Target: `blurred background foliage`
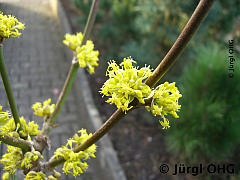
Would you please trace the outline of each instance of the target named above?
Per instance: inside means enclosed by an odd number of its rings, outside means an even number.
[[[154,68],[166,53],[174,42],[181,31],[197,5],[199,1],[197,0],[187,0],[183,1],[179,0],[171,0],[167,1],[161,0],[115,0],[113,1],[107,0],[100,1],[100,6],[96,21],[99,26],[96,36],[98,39],[98,44],[105,50],[103,59],[120,59],[123,57],[132,56],[140,63],[143,65],[146,63],[151,64]],[[192,50],[195,45],[206,41],[206,39],[211,40],[220,41],[224,40],[222,35],[230,34],[233,36],[240,36],[240,30],[233,27],[234,23],[239,15],[240,4],[239,0],[222,0],[217,1],[199,30],[198,35],[187,47]],[[81,13],[81,17],[77,19],[77,22],[84,25],[87,19],[87,15],[91,4],[91,0],[72,0]],[[193,52],[189,51],[183,56],[188,56]]]
[[[205,162],[209,163],[231,157],[233,152],[237,148],[240,143],[240,123],[239,119],[240,115],[240,108],[239,104],[240,100],[240,83],[240,70],[239,65],[234,67],[234,78],[227,78],[229,62],[221,60],[225,56],[227,60],[226,50],[218,45],[213,43],[212,43],[205,46],[199,47],[194,60],[184,68],[184,72],[180,78],[183,83],[180,91],[184,94],[181,100],[180,120],[177,120],[171,128],[168,134],[168,146],[171,151],[181,156],[186,160],[193,162]]]
[[[216,2],[195,36],[168,74],[162,81],[176,81],[178,86],[182,86],[181,90],[183,97],[180,101],[182,108],[180,114],[180,119],[173,120],[167,137],[169,150],[190,162],[194,162],[220,161],[232,157],[234,149],[239,151],[240,105],[240,89],[239,58],[235,63],[235,72],[233,79],[228,78],[228,68],[229,64],[228,55],[228,39],[235,39],[234,48],[239,50],[240,30],[240,0],[220,0]],[[154,68],[156,67],[174,42],[193,12],[199,1],[200,0],[171,0],[167,1],[161,0],[101,0],[95,26],[96,40],[97,44],[101,49],[102,58],[106,62],[111,59],[119,60],[125,57],[131,56],[137,61],[139,65],[149,64]],[[74,4],[82,16],[75,21],[78,23],[84,25],[86,21],[88,12],[91,4],[91,0],[73,0]],[[153,118],[143,111],[145,124],[151,122]]]

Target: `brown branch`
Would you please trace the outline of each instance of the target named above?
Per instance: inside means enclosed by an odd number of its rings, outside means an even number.
[[[156,69],[154,71],[152,75],[147,79],[145,83],[151,87],[155,85],[164,75],[173,64],[182,51],[190,40],[207,14],[212,5],[215,1],[216,0],[201,0],[191,17],[179,36],[167,54],[163,59]]]
[[[192,36],[196,31],[211,7],[215,0],[201,0],[190,19],[183,30],[174,44],[167,54],[153,73],[146,81],[145,83],[151,87],[155,85],[167,71],[175,61],[181,52],[185,47],[191,38]],[[102,126],[102,127],[95,132],[90,138],[81,145],[77,147],[74,148],[74,151],[77,152],[84,150],[90,146],[95,143],[111,129],[121,118],[125,116],[124,111],[123,113],[121,109],[118,109]],[[48,171],[60,164],[64,163],[66,161],[62,158],[58,159],[58,160],[53,156],[50,160],[49,162],[44,165],[44,171]]]
[[[85,44],[91,31],[96,18],[96,15],[98,11],[100,0],[93,0],[89,14],[86,26],[85,27],[83,37],[82,44]]]
[[[78,152],[86,149],[94,143],[91,142],[96,142],[103,136],[121,119],[126,115],[121,109],[119,109],[115,111],[115,112],[102,126],[95,132],[93,136],[92,136],[88,139],[81,145],[77,147],[74,148],[74,152]]]
[[[110,130],[119,120],[125,116],[125,115],[126,114],[119,109],[102,125],[102,127],[95,132],[90,138],[81,145],[79,147],[75,147],[74,150],[74,152],[78,152],[86,149],[90,146],[96,142]],[[51,169],[65,162],[66,161],[62,158],[56,159],[53,157],[46,165],[47,169]]]
[[[22,139],[16,138],[6,135],[4,136],[0,136],[0,141],[4,142],[6,144],[16,147],[21,148],[23,151],[24,152],[30,151],[31,150],[31,146],[27,141]]]

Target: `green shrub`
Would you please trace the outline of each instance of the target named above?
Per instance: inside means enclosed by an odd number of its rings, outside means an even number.
[[[181,157],[188,162],[220,161],[226,158],[231,157],[232,153],[240,143],[240,135],[239,131],[240,127],[240,123],[239,119],[240,115],[240,71],[239,62],[235,61],[234,66],[234,77],[229,79],[228,74],[229,61],[228,54],[228,47],[221,49],[215,44],[211,44],[205,47],[197,48],[196,61],[190,65],[186,67],[182,77],[183,85],[182,92],[183,96],[180,102],[182,106],[179,119],[172,125],[168,134],[167,139],[169,149],[177,155]]]
[[[99,30],[97,30],[98,44],[104,51],[103,54],[103,58],[112,59],[118,59],[130,56],[134,57],[140,65],[149,64],[153,66],[156,66],[169,49],[181,31],[200,0],[187,0],[183,1],[179,0],[171,0],[167,1],[161,0],[117,0],[113,1],[107,0],[101,0],[100,5],[99,12],[97,16],[96,22],[99,26]],[[204,23],[199,30],[198,36],[194,38],[197,43],[200,41],[204,42],[210,39],[218,39],[222,41],[224,36],[232,30],[232,26],[235,20],[240,14],[238,0],[229,1],[227,0],[220,0],[215,3]],[[90,0],[73,0],[76,7],[81,11],[83,15],[79,18],[78,22],[84,24],[87,18],[84,14],[90,9]],[[197,44],[193,41],[188,46],[190,50]],[[188,58],[190,51],[187,52],[185,57],[180,57],[184,59]]]

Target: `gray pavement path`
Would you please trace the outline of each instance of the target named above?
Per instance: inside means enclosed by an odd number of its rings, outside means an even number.
[[[56,102],[58,94],[62,87],[69,68],[71,63],[71,59],[67,58],[66,48],[62,43],[64,36],[64,32],[58,22],[54,17],[51,7],[48,0],[8,0],[6,1],[0,0],[0,10],[4,12],[4,14],[14,14],[21,22],[25,23],[26,27],[21,37],[5,40],[3,53],[9,74],[20,115],[25,117],[28,120],[33,120],[38,122],[38,124],[42,124],[41,118],[34,116],[31,107],[34,102],[39,101],[41,102],[49,98],[52,98],[52,102]],[[66,139],[71,137],[78,130],[82,128],[88,128],[86,121],[83,108],[81,108],[81,97],[78,93],[75,87],[76,83],[80,84],[79,82],[75,82],[74,86],[69,95],[57,121],[59,127],[53,130],[50,135],[52,144],[51,150],[46,151],[45,155],[49,157],[53,154],[53,150],[66,143]],[[84,179],[88,180],[95,179],[101,179],[95,172],[100,171],[93,159],[87,172],[76,179]],[[9,109],[2,82],[0,82],[0,104],[3,105],[4,109]],[[72,175],[64,176],[60,179],[75,179]],[[19,175],[19,179],[23,179],[23,177]]]

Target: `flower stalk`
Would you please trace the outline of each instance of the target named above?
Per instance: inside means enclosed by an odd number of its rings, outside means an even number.
[[[156,69],[154,71],[151,76],[147,79],[145,83],[151,87],[153,87],[164,75],[172,65],[173,65],[177,58],[181,53],[188,43],[198,28],[210,9],[215,1],[216,0],[201,0],[196,8],[194,12],[182,31],[173,45]]]
[[[51,115],[50,118],[45,121],[43,127],[41,134],[42,135],[48,135],[49,132],[52,124],[55,122],[57,117],[60,112],[60,111],[71,88],[77,73],[79,65],[77,64],[79,63],[75,63],[75,58],[73,58],[73,62],[71,66],[68,74],[63,88],[61,92],[58,100],[54,111]]]
[[[13,94],[12,90],[8,76],[8,74],[6,68],[6,67],[2,53],[2,44],[0,44],[0,71],[1,75],[5,90],[11,110],[14,120],[16,127],[18,127],[18,123],[20,126],[18,130],[21,130],[22,128],[20,121],[20,120],[17,108]]]
[[[55,123],[56,120],[59,114],[67,96],[68,95],[73,83],[77,73],[79,67],[78,62],[74,59],[77,57],[73,57],[72,65],[71,66],[66,80],[64,84],[64,86],[61,92],[57,102],[56,105],[55,110],[48,120],[51,124]],[[99,1],[101,0],[93,0],[88,18],[84,31],[83,39],[81,44],[83,45],[85,44],[90,33],[92,29],[96,16],[97,11],[99,6]],[[47,131],[43,130],[42,136],[43,135],[47,135]]]
[[[11,136],[6,135],[4,136],[0,136],[0,141],[4,142],[6,144],[16,147],[20,148],[24,151],[22,152],[27,152],[31,150],[31,147],[29,143],[25,140],[19,138],[15,138]]]

